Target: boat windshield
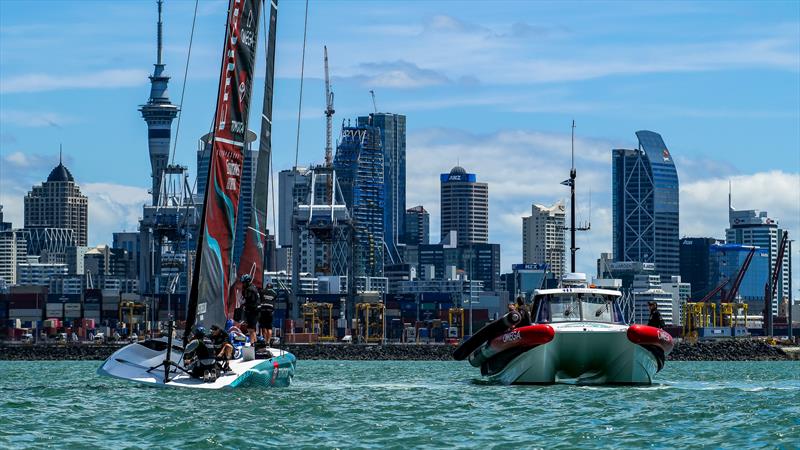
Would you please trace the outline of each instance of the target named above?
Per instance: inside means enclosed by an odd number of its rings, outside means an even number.
[[[592,294],[566,294],[555,294],[543,296],[538,303],[538,310],[536,314],[536,322],[544,322],[588,321],[595,322],[620,323],[622,317],[612,296]]]

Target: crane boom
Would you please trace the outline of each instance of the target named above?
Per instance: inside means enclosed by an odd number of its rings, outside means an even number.
[[[325,45],[324,50],[325,89],[326,103],[326,108],[325,112],[326,118],[326,136],[325,163],[326,167],[332,167],[332,119],[335,112],[334,107],[334,95],[331,89],[329,76],[327,47]]]
[[[756,250],[756,246],[750,249],[750,250],[735,278],[733,283],[725,299],[722,299],[723,302],[734,302],[745,274],[753,258],[754,254]]]
[[[369,90],[370,93],[373,105],[374,113],[377,113],[378,111],[377,109],[375,95],[374,90]]]
[[[781,272],[783,260],[786,249],[788,238],[788,232],[784,231],[780,241],[778,251],[776,263],[770,279],[767,283],[765,291],[765,300],[764,323],[768,336],[773,336],[773,318],[772,309],[773,301],[775,297],[779,279],[781,276]]]

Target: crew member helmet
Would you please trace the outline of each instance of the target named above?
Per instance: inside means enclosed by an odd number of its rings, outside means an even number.
[[[241,276],[240,281],[243,283],[248,283],[252,281],[252,277],[248,274],[245,274]]]
[[[206,333],[205,327],[201,326],[196,326],[193,330],[193,336],[200,338],[204,337]]]

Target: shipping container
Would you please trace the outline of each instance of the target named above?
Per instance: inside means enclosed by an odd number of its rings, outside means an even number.
[[[64,317],[73,319],[81,317],[81,307],[80,303],[65,303],[64,306]]]
[[[49,318],[59,318],[59,319],[63,318],[64,311],[64,307],[62,303],[47,303],[45,310],[45,316]]]
[[[9,318],[14,319],[20,319],[23,321],[34,321],[41,320],[43,316],[43,312],[42,309],[9,309]]]

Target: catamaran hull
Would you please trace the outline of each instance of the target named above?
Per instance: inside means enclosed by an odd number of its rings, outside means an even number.
[[[588,385],[613,384],[650,384],[659,367],[659,362],[655,353],[640,345],[632,343],[627,336],[625,327],[612,330],[593,330],[556,328],[555,336],[552,341],[521,353],[496,373],[488,375],[488,379],[505,384],[536,384],[569,383]]]
[[[285,387],[290,385],[295,371],[296,357],[291,353],[277,349],[267,349],[274,357],[267,359],[257,359],[246,361],[240,358],[230,361],[230,371],[220,375],[215,381],[208,382],[192,377],[180,370],[172,368],[169,374],[169,382],[164,380],[165,370],[163,364],[166,357],[166,345],[164,341],[155,341],[164,344],[152,346],[159,350],[137,343],[128,345],[118,350],[107,359],[97,370],[98,374],[156,387],[168,387],[206,389],[216,389],[246,387]],[[179,342],[173,345],[170,358],[175,364],[181,364],[182,350]]]

